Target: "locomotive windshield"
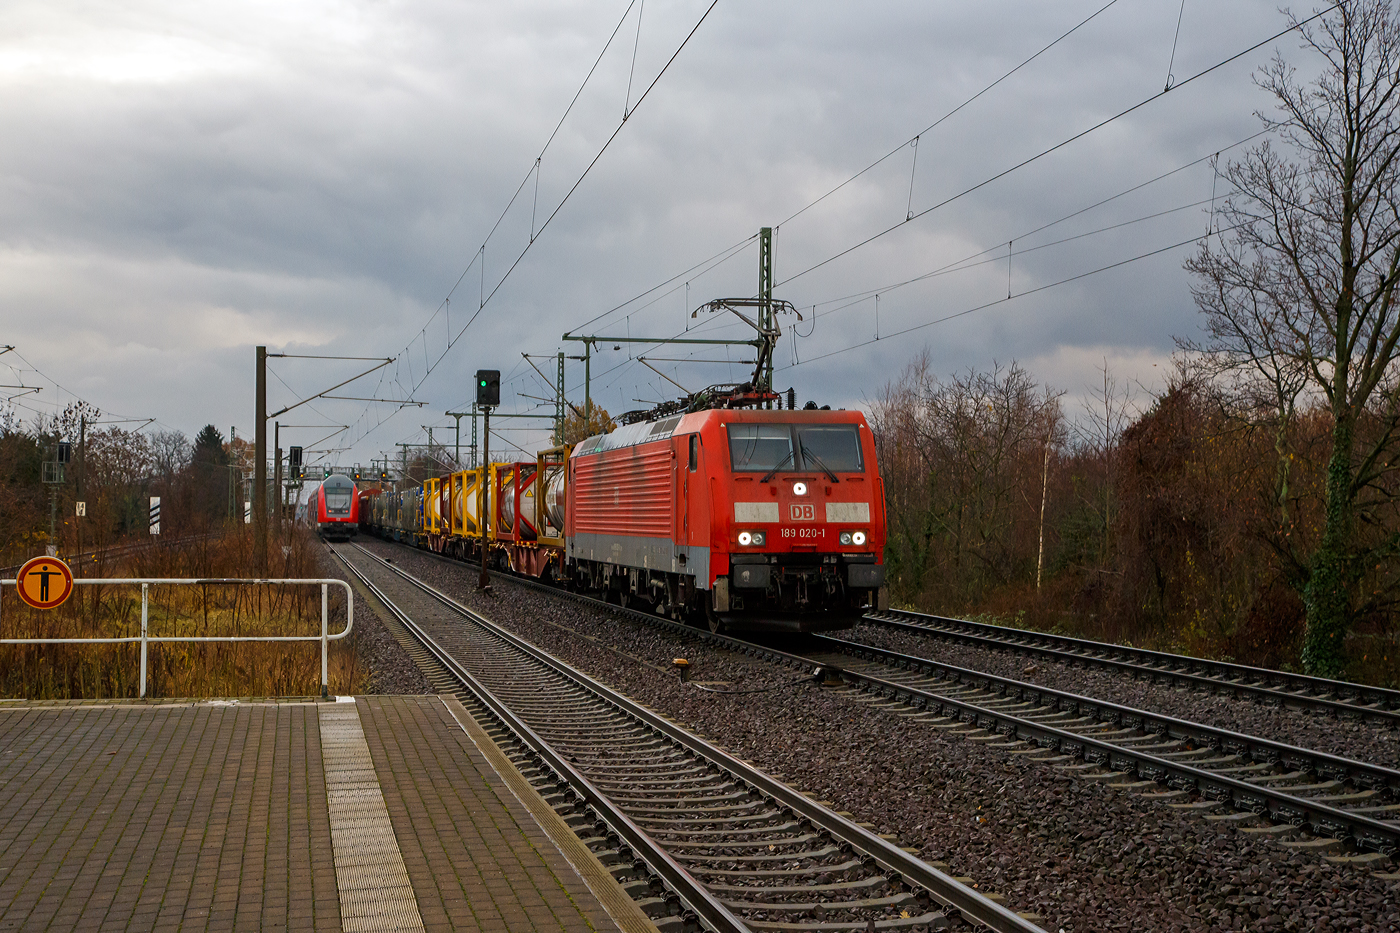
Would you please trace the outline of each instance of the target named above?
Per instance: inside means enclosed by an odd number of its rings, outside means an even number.
[[[728,428],[732,469],[736,472],[766,472],[792,464],[794,455],[790,425],[756,424],[729,424]]]
[[[736,472],[864,472],[857,426],[853,424],[794,425],[790,424],[729,424],[728,428],[732,470]]]
[[[857,426],[852,424],[835,424],[831,425],[804,425],[797,428],[800,453],[806,468],[824,469],[833,472],[864,472]]]
[[[355,490],[353,483],[348,480],[337,477],[330,477],[322,486],[326,500],[327,512],[349,514]]]

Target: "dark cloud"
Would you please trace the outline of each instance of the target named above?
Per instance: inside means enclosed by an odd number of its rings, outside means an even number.
[[[648,4],[634,68],[635,20],[630,20],[489,243],[485,259],[440,306],[531,165],[626,4],[328,2],[287,7],[149,2],[120,8],[74,2],[13,3],[0,16],[0,293],[12,342],[49,376],[106,409],[156,416],[191,433],[206,421],[251,432],[253,344],[318,352],[404,356],[376,387],[383,394],[410,392],[546,219],[708,4],[695,0]],[[520,353],[578,352],[559,335],[792,213],[906,140],[1103,3],[868,4],[793,2],[720,5],[461,340],[416,393],[429,407],[390,418],[344,456],[365,461],[464,401],[470,371],[491,364],[508,372],[507,393],[548,394]],[[1252,134],[1267,100],[1249,80],[1266,49],[782,287],[808,318],[779,348],[780,382],[835,404],[860,405],[925,345],[942,373],[1020,358],[1039,377],[1078,393],[1106,358],[1125,380],[1153,381],[1177,336],[1196,327],[1180,250],[894,337],[899,331],[1006,297],[1007,285],[1017,294],[1202,233],[1209,216],[1197,207],[1094,235],[1091,231],[1210,198],[1214,175],[1205,164],[1038,234],[1033,229]],[[778,229],[775,265],[781,281],[1156,92],[1165,84],[1179,2],[1117,3],[1080,31],[935,129],[905,151]],[[743,327],[686,317],[708,298],[754,291],[753,249],[602,320],[596,333],[670,336],[692,326],[737,338]],[[1172,70],[1178,81],[1282,28],[1272,4],[1187,5]],[[673,388],[609,346],[595,360],[595,397],[615,412]],[[311,392],[340,377],[334,365],[281,362],[273,393]],[[317,410],[361,434],[393,410],[327,402]],[[674,377],[691,387],[742,376],[740,366],[674,365]],[[998,260],[896,289],[895,284],[989,249]],[[880,289],[878,332],[873,296],[844,308],[838,297]],[[1278,45],[1307,68],[1291,37]],[[569,364],[571,396],[583,372]],[[1079,233],[1074,242],[1022,252]]]

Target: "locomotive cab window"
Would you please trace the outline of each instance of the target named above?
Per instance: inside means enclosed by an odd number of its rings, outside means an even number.
[[[339,480],[332,478],[323,483],[327,513],[349,514],[355,489],[353,484],[347,480]]]
[[[764,472],[784,468],[795,469],[791,425],[753,424],[729,424],[728,431],[732,470],[736,472]]]
[[[828,424],[824,425],[802,425],[797,428],[799,446],[803,461],[807,469],[826,469],[835,473],[864,472],[857,426],[853,424]]]
[[[688,471],[695,472],[698,466],[698,444],[699,436],[695,434],[689,435],[688,462]]]

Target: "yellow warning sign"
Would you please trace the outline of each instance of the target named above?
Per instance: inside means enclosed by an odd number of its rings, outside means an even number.
[[[57,557],[43,556],[31,559],[22,566],[16,576],[16,588],[21,599],[29,606],[40,609],[54,608],[62,604],[71,594],[74,587],[73,575],[68,565]]]

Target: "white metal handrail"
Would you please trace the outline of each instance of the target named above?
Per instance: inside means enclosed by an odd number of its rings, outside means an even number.
[[[140,697],[146,697],[148,647],[149,643],[200,642],[294,642],[321,641],[321,696],[328,696],[328,642],[346,638],[353,628],[353,594],[347,582],[336,578],[312,579],[176,578],[84,578],[73,580],[74,585],[142,585],[141,632],[139,636],[104,638],[0,638],[0,644],[107,644],[140,643]],[[149,587],[155,585],[193,586],[198,585],[316,585],[321,586],[321,634],[306,636],[151,636],[148,632],[148,603]],[[346,597],[346,626],[340,633],[331,634],[328,630],[328,587],[333,584],[343,587]],[[16,579],[0,579],[0,595],[4,586],[16,586]]]

